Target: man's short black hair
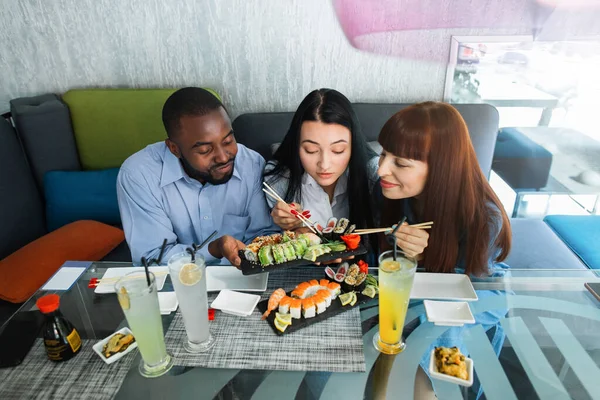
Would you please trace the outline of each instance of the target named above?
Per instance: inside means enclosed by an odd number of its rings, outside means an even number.
[[[169,138],[171,138],[180,130],[180,119],[184,116],[203,116],[221,107],[224,107],[220,100],[212,93],[204,89],[196,87],[187,87],[178,90],[171,95],[166,101],[163,107],[162,114],[162,118],[165,129]]]

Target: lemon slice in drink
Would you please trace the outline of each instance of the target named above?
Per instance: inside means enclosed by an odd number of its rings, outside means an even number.
[[[276,319],[280,324],[285,325],[287,326],[292,324],[292,318],[291,314],[284,314],[276,313]]]
[[[401,265],[399,261],[395,261],[392,259],[386,259],[380,264],[379,268],[384,271],[387,272],[393,272],[398,271],[401,269]]]
[[[339,298],[343,307],[349,304],[353,299],[353,297],[354,293],[352,292],[348,293],[345,293],[340,295]]]
[[[130,307],[130,299],[127,291],[125,287],[121,287],[120,290],[117,295],[118,296],[118,300],[123,310],[128,310]]]
[[[352,296],[352,299],[350,303],[350,306],[354,306],[355,305],[357,301],[357,297],[355,292],[351,292]]]
[[[371,298],[374,298],[376,294],[376,288],[373,286],[368,285],[362,292],[362,294]]]
[[[280,331],[280,332],[284,332],[287,328],[289,325],[282,324],[277,318],[274,321],[274,322],[276,329]]]
[[[182,284],[188,286],[192,286],[196,284],[201,280],[202,276],[202,271],[197,265],[192,263],[184,264],[179,273],[179,279]]]

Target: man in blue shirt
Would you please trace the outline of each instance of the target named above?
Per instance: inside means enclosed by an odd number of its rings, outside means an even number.
[[[220,236],[200,251],[208,263],[224,257],[233,265],[240,266],[238,251],[245,247],[244,243],[257,236],[278,231],[273,223],[262,190],[262,173],[265,162],[259,154],[236,142],[227,111],[217,97],[203,89],[190,87],[178,90],[168,98],[163,108],[162,118],[168,137],[165,141],[150,145],[128,158],[123,164],[118,175],[117,190],[120,211],[126,238],[131,251],[133,263],[139,264],[142,257],[148,259],[157,258],[165,237],[168,242],[163,259],[164,263],[174,254],[182,252],[193,243],[199,244],[205,240],[216,230]]]

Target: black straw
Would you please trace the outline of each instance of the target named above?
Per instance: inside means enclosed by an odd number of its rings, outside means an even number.
[[[195,249],[196,245],[194,244],[192,244],[193,248],[191,247],[189,247],[185,250],[190,254],[191,258],[191,262],[194,263],[195,263]]]
[[[159,265],[160,265],[161,261],[165,251],[167,243],[167,239],[165,238],[161,247],[161,249],[157,261],[156,259],[156,264]]]
[[[143,266],[144,264],[145,271],[148,287],[150,287],[151,283],[149,272],[148,263],[147,259],[144,257],[142,257],[141,259]]]
[[[391,237],[393,241],[393,260],[397,262],[397,247],[395,238],[395,234],[402,224],[406,221],[407,217],[405,215],[398,223],[394,229],[391,233],[389,237]]]
[[[209,237],[198,246],[197,247],[196,251],[197,251],[203,248],[218,232],[216,229]]]

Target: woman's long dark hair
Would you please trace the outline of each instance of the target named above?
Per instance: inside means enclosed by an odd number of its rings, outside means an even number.
[[[341,93],[332,89],[321,89],[313,91],[306,96],[299,106],[294,116],[290,127],[280,146],[273,157],[277,164],[273,170],[266,172],[264,176],[273,176],[277,179],[288,179],[289,183],[284,199],[289,203],[302,198],[302,177],[305,171],[302,165],[299,153],[300,145],[300,134],[303,121],[317,121],[328,124],[337,124],[348,128],[351,134],[351,155],[348,168],[349,172],[347,188],[350,214],[349,218],[352,224],[356,224],[357,228],[364,228],[373,227],[373,213],[367,173],[367,164],[376,154],[368,145],[362,133],[358,119],[349,100]]]

